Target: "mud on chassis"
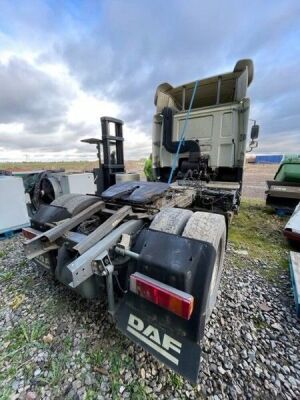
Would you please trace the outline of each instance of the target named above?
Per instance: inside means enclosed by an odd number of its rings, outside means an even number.
[[[40,266],[50,271],[56,279],[65,284],[86,298],[107,297],[108,310],[120,331],[171,368],[193,382],[197,380],[200,358],[200,343],[207,323],[215,303],[221,275],[227,234],[225,215],[191,211],[196,197],[196,189],[171,186],[162,182],[127,182],[113,186],[104,192],[101,197],[84,195],[64,195],[49,205],[42,206],[32,219],[31,227],[23,231],[28,240],[25,244],[26,256]]]

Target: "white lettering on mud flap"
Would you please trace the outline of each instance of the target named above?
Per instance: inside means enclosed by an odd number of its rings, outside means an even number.
[[[161,335],[158,330],[158,329],[149,324],[145,329],[144,322],[139,318],[132,314],[130,314],[128,320],[127,331],[152,348],[163,356],[167,359],[172,362],[178,366],[179,360],[168,352],[171,349],[180,355],[182,344],[178,341],[166,334],[164,334],[161,341]]]

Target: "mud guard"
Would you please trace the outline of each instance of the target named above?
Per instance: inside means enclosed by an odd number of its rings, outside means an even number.
[[[142,299],[131,293],[127,293],[125,297],[120,305],[116,314],[117,328],[130,339],[137,344],[153,355],[160,361],[190,381],[196,383],[198,375],[200,360],[201,349],[200,344],[194,342],[186,337],[175,332],[172,325],[168,325],[169,315],[170,313],[162,309],[159,310],[160,316],[159,320],[152,317],[151,308],[158,308],[152,304]],[[140,306],[142,302],[147,307],[148,311],[146,315]]]
[[[118,329],[136,343],[140,345],[162,362],[192,382],[196,382],[199,369],[201,349],[200,344],[203,336],[205,325],[208,293],[216,256],[216,252],[213,246],[206,242],[148,229],[144,229],[140,234],[134,248],[140,256],[131,273],[137,271],[161,282],[181,290],[194,296],[195,306],[191,317],[188,321],[132,292],[128,291],[122,299],[115,316]]]

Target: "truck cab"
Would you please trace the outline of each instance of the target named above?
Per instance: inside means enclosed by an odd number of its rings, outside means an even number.
[[[174,177],[179,176],[199,177],[203,180],[240,183],[242,179],[246,150],[250,100],[247,96],[247,90],[253,79],[253,63],[250,59],[237,61],[233,71],[174,87],[167,83],[162,83],[157,87],[154,100],[156,111],[153,120],[152,149],[153,159],[153,167],[157,178],[163,181],[168,181],[178,146],[183,135],[184,142],[179,152]],[[197,83],[197,88],[193,96],[194,88]]]

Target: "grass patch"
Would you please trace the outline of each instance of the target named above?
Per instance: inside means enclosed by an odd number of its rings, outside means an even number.
[[[30,362],[32,355],[31,350],[33,349],[44,348],[44,344],[42,341],[42,336],[47,332],[47,326],[46,326],[40,322],[36,322],[30,325],[24,323],[14,327],[10,330],[2,341],[7,345],[5,351],[2,352],[0,356],[0,370],[4,371],[0,375],[0,383],[4,381],[15,379],[17,371],[22,367],[24,368],[24,376],[28,377],[32,375],[32,366]]]
[[[127,368],[131,369],[133,366],[133,361],[130,357],[123,353],[121,353],[120,349],[117,348],[112,351],[108,351],[108,358],[110,362],[111,367],[111,371],[113,375],[117,376],[122,368]]]
[[[145,400],[152,397],[150,396],[152,395],[147,394],[145,390],[145,388],[143,384],[139,382],[135,382],[128,385],[127,388],[130,393],[130,399],[133,400]]]
[[[12,171],[24,171],[29,170],[52,169],[56,170],[57,169],[64,169],[67,171],[80,171],[91,170],[97,166],[98,161],[69,161],[47,162],[38,161],[36,162],[6,162],[0,163],[0,169]],[[96,152],[95,154],[95,160],[96,158]]]
[[[12,396],[12,392],[10,388],[4,388],[0,394],[0,400],[10,400]]]
[[[111,383],[112,395],[113,399],[119,398],[119,390],[121,385],[120,380],[120,370],[126,368],[132,369],[133,363],[132,359],[123,353],[121,349],[117,347],[113,350],[107,351],[106,356],[109,361],[110,365],[109,375]]]
[[[44,307],[44,311],[47,312],[47,315],[54,315],[57,317],[62,317],[67,313],[69,312],[69,305],[67,302],[68,299],[64,299],[57,295],[56,297],[52,298],[46,300],[43,305]]]
[[[60,385],[64,379],[64,375],[66,367],[67,360],[67,356],[63,353],[60,354],[54,358],[52,358],[44,368],[48,373],[47,377],[40,376],[39,378],[38,378],[41,383],[49,385],[53,390],[55,395],[59,395],[61,389]]]
[[[176,389],[174,390],[178,390],[182,389],[184,382],[183,377],[175,373],[170,373],[170,381],[171,385]]]
[[[14,277],[15,273],[12,271],[6,271],[8,272],[4,272],[0,273],[0,283],[8,282],[12,280]]]
[[[106,358],[105,352],[102,350],[97,350],[99,351],[94,351],[90,356],[90,361],[93,366],[95,366],[102,367],[103,363],[104,362]]]
[[[96,400],[98,397],[97,391],[96,391],[92,389],[88,389],[85,395],[84,400]]]
[[[24,276],[23,282],[23,286],[28,289],[29,288],[31,288],[34,284],[34,278],[30,275],[25,277]]]
[[[250,258],[260,260],[261,263],[266,263],[267,267],[259,269],[265,277],[271,280],[276,280],[281,273],[287,270],[288,264],[287,260],[288,250],[288,246],[283,236],[282,231],[289,217],[279,217],[273,213],[273,210],[265,205],[263,201],[244,200],[241,205],[239,214],[234,218],[229,230],[229,242],[233,245],[235,249],[247,250]],[[235,256],[233,261],[237,262],[237,266],[241,267],[249,263],[238,260],[240,256]]]
[[[259,317],[255,317],[253,320],[254,325],[257,330],[263,330],[268,327],[268,323],[262,319],[258,316]]]
[[[31,326],[24,323],[20,324],[21,325],[15,327],[9,331],[4,340],[5,342],[9,343],[6,355],[0,358],[0,362],[4,359],[11,359],[18,353],[22,351],[23,353],[23,349],[30,347],[30,345],[35,345],[37,341],[41,340],[42,336],[47,332],[47,327],[44,323],[38,322],[34,322]]]
[[[64,342],[64,347],[66,351],[70,351],[72,349],[73,345],[73,340],[71,336],[67,335],[66,337],[65,335]]]
[[[22,260],[19,264],[19,267],[25,267],[27,265],[28,261],[26,259]]]
[[[49,372],[48,376],[45,380],[50,386],[54,387],[56,386],[62,381],[65,368],[66,361],[64,356],[62,356],[57,359],[51,361],[49,368]]]
[[[0,258],[4,258],[6,256],[6,252],[4,251],[0,251]]]
[[[24,337],[28,343],[31,343],[38,340],[42,338],[43,335],[47,332],[47,328],[44,323],[39,322],[35,322],[32,326],[29,326],[23,323],[20,327],[22,331]]]
[[[132,358],[127,355],[124,342],[120,340],[120,344],[114,344],[112,348],[103,346],[100,350],[92,349],[88,356],[89,361],[93,367],[103,368],[104,362],[108,360],[110,367],[108,373],[111,385],[112,395],[113,399],[118,399],[120,395],[119,391],[122,384],[120,371],[126,369],[134,369],[134,364]],[[127,390],[131,393],[131,399],[143,399],[145,394],[143,386],[136,382],[132,382],[131,384],[125,385]]]

